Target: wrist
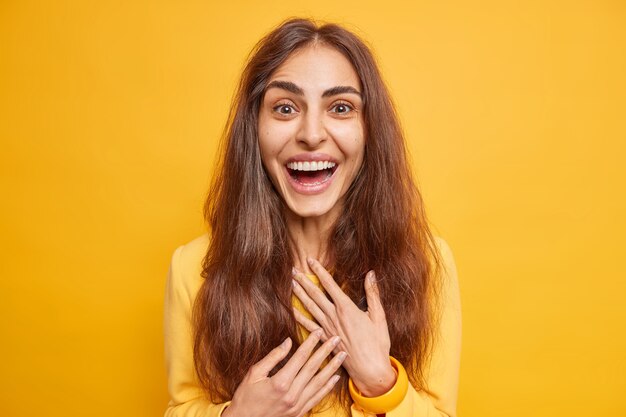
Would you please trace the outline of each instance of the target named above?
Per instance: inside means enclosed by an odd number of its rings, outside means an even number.
[[[398,406],[404,399],[408,390],[409,383],[406,371],[400,362],[390,356],[389,358],[394,369],[397,374],[396,382],[390,390],[382,394],[375,397],[369,397],[360,392],[354,383],[352,379],[349,379],[349,392],[356,406],[365,411],[375,414],[383,414],[392,410]]]
[[[387,361],[387,366],[381,370],[375,373],[373,377],[369,377],[359,381],[353,379],[354,384],[362,395],[368,397],[376,397],[387,392],[395,385],[397,378],[397,372],[393,367],[389,361]]]

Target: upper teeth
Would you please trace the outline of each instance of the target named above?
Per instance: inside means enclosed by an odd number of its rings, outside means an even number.
[[[326,161],[310,161],[312,162],[306,161],[308,162],[292,162],[287,164],[287,167],[293,170],[304,171],[313,171],[322,170],[334,167],[336,164],[332,162]]]

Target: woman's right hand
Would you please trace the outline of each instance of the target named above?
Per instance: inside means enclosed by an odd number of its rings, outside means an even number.
[[[222,412],[222,417],[299,417],[304,415],[324,398],[330,391],[339,378],[335,372],[341,365],[346,356],[346,352],[339,352],[323,369],[318,372],[320,366],[326,357],[332,352],[339,342],[339,337],[329,339],[318,349],[313,353],[314,348],[320,340],[323,331],[319,330],[310,334],[286,364],[273,376],[269,377],[270,371],[282,360],[288,355],[292,343],[290,338],[286,339],[281,345],[273,349],[267,356],[251,367],[235,392],[231,404]]]

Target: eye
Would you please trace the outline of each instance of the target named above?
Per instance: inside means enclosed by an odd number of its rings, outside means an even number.
[[[279,104],[273,107],[272,109],[273,111],[278,113],[283,116],[288,116],[294,114],[296,111],[292,104],[288,103],[279,103]]]
[[[335,113],[343,115],[354,111],[354,108],[349,104],[345,102],[338,102],[331,108],[336,110],[334,112]]]

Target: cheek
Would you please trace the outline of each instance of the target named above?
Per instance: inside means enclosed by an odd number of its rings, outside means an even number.
[[[276,144],[274,140],[273,141],[274,136],[269,128],[260,126],[258,133],[258,142],[262,160],[267,165],[269,161],[276,153]]]
[[[269,132],[260,128],[258,132],[258,142],[261,155],[264,163],[266,163],[268,157],[271,153],[272,144],[269,138]]]
[[[352,140],[349,144],[349,150],[345,150],[349,156],[350,162],[353,165],[352,170],[354,176],[358,173],[360,168],[363,163],[365,142],[363,136],[353,136]]]
[[[276,157],[288,142],[290,132],[287,126],[270,122],[268,123],[259,123],[258,136],[259,134],[259,146],[261,150],[261,154],[264,160],[269,158]]]
[[[364,133],[362,128],[358,125],[353,126],[338,126],[333,132],[334,137],[337,138],[337,145],[345,156],[348,162],[360,164],[363,158],[365,143]]]

